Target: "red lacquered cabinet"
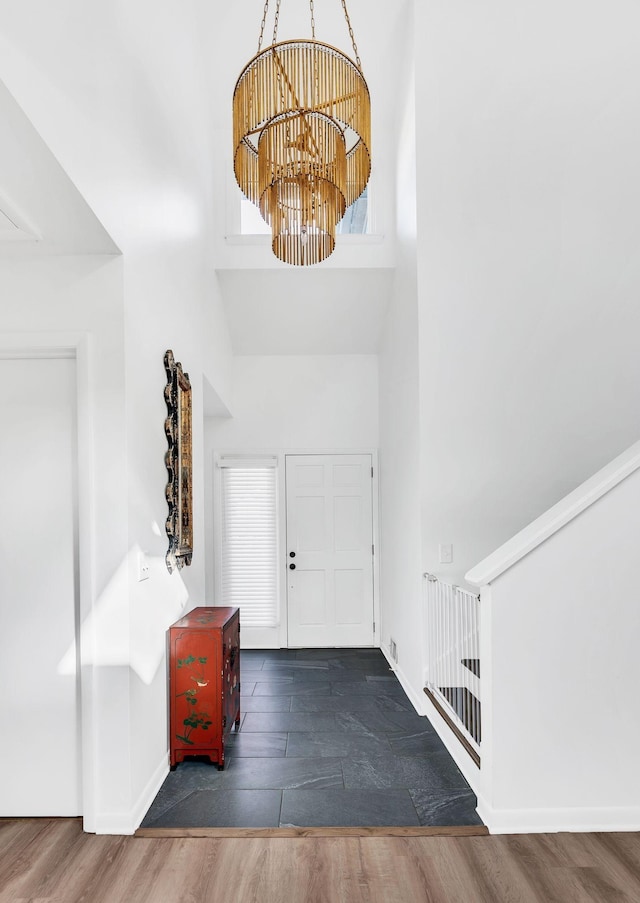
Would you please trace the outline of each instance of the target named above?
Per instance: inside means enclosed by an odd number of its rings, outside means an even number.
[[[169,628],[169,656],[170,764],[172,769],[188,755],[208,756],[221,770],[224,766],[224,744],[233,724],[238,728],[240,721],[240,666],[239,659],[240,641],[239,609],[230,607],[197,607]]]

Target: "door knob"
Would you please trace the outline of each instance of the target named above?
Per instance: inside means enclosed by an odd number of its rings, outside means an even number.
[[[295,563],[291,563],[289,566],[289,569],[294,570],[296,569],[296,567]]]
[[[295,558],[296,557],[296,553],[293,551],[292,550],[289,554],[289,555],[291,558]]]

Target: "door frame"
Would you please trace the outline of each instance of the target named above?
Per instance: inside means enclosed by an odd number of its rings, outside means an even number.
[[[223,456],[242,458],[277,458],[278,547],[281,561],[278,571],[279,579],[279,626],[273,648],[288,648],[287,556],[286,513],[286,484],[285,459],[287,455],[370,455],[373,467],[372,492],[372,532],[374,548],[373,563],[373,614],[375,626],[373,637],[373,648],[381,648],[380,613],[380,540],[379,517],[379,472],[378,449],[370,448],[286,448],[231,448],[215,448],[213,456],[213,537],[215,570],[214,587],[214,604],[219,605],[223,604],[221,585],[221,560],[222,548],[220,524],[221,518],[221,481],[218,460]],[[245,643],[246,631],[242,635],[245,648],[251,648],[251,644]]]
[[[72,331],[50,332],[25,332],[0,332],[0,359],[9,360],[72,358],[76,361],[77,471],[78,589],[78,623],[76,629],[76,641],[80,666],[77,676],[77,682],[80,701],[79,733],[80,741],[80,801],[84,832],[95,832],[96,814],[96,798],[94,776],[97,772],[95,731],[93,712],[93,682],[92,637],[83,625],[94,623],[91,617],[95,602],[95,547],[93,527],[94,515],[93,491],[94,481],[94,461],[92,411],[94,402],[91,382],[92,354],[91,334],[84,332]]]
[[[376,540],[374,532],[374,522],[373,518],[374,504],[373,479],[376,471],[373,458],[370,452],[359,453],[355,452],[344,454],[335,454],[324,452],[318,455],[308,452],[302,455],[296,455],[292,453],[285,455],[285,489],[287,482],[287,474],[288,458],[300,460],[305,458],[324,459],[323,468],[330,464],[329,459],[340,458],[342,462],[345,458],[367,458],[366,470],[371,469],[371,476],[367,475],[368,484],[370,492],[371,514],[370,525],[371,529],[370,540],[372,544],[372,554],[367,553],[371,568],[371,587],[372,593],[371,597],[372,607],[370,611],[373,628],[371,635],[371,646],[375,648],[377,621],[376,616],[374,590],[374,571]],[[286,502],[285,520],[287,531],[287,543],[285,551],[285,575],[287,567],[291,566],[288,561],[286,552],[296,544],[288,537],[290,505],[288,496]],[[290,612],[289,576],[287,574],[285,588],[287,600],[287,619],[288,623]],[[292,645],[289,636],[289,645]],[[293,527],[296,519],[294,515],[294,522]]]

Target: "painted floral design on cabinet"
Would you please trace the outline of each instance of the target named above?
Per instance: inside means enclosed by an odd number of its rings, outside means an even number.
[[[208,657],[188,655],[187,657],[177,660],[176,666],[178,670],[186,669],[189,673],[189,678],[196,685],[176,694],[176,699],[184,697],[186,704],[186,716],[183,720],[184,734],[176,733],[176,738],[181,741],[190,745],[195,744],[191,737],[193,731],[199,728],[207,731],[213,721],[210,714],[198,708],[200,701],[198,697],[199,690],[208,686],[209,680],[205,674],[204,667],[208,662]]]

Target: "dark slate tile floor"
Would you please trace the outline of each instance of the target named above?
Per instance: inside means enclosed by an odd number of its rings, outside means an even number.
[[[310,649],[298,650],[241,651],[241,724],[239,732],[232,731],[227,744],[225,770],[220,771],[206,760],[188,759],[169,774],[141,825],[145,827],[180,828],[197,827],[459,826],[483,824],[475,811],[476,798],[428,720],[416,713],[379,649]]]

